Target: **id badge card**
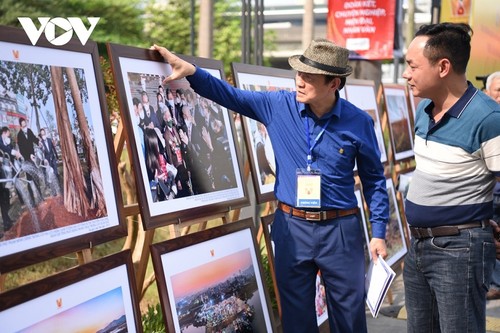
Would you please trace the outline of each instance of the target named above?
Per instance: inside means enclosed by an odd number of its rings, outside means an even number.
[[[297,184],[297,188],[296,207],[305,208],[321,208],[321,171],[318,169],[306,170],[308,169],[296,169]]]

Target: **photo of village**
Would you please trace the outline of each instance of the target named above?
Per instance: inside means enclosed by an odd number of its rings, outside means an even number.
[[[172,285],[174,290],[175,304],[180,330],[184,333],[209,332],[266,332],[266,327],[261,299],[259,293],[256,276],[249,248],[178,274],[172,277]]]

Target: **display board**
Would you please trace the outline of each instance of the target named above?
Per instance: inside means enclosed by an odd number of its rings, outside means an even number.
[[[130,251],[124,251],[101,259],[88,263],[49,277],[0,294],[0,320],[3,332],[142,332],[141,318],[138,301],[135,290],[134,274]]]
[[[382,126],[379,113],[379,109],[376,97],[374,81],[368,80],[363,80],[351,79],[346,82],[344,89],[347,100],[370,115],[374,122],[374,127],[379,149],[381,154],[380,161],[385,164],[388,161]]]
[[[151,245],[151,251],[164,318],[166,318],[168,332],[186,332],[200,330],[211,332],[275,332],[275,327],[267,290],[264,281],[260,253],[258,249],[252,220],[250,218]]]
[[[384,97],[384,104],[388,119],[390,134],[393,155],[395,163],[412,158],[414,157],[413,144],[413,134],[411,118],[413,113],[409,107],[410,103],[406,86],[397,84],[382,84]]]
[[[269,265],[272,279],[275,287],[275,293],[278,300],[278,306],[280,311],[281,306],[279,300],[279,294],[277,286],[275,274],[274,243],[271,238],[271,228],[274,218],[274,214],[269,214],[271,215],[261,216],[261,222],[265,244],[267,251]],[[321,331],[328,329],[328,313],[324,283],[321,277],[321,273],[318,271],[315,284],[316,289],[315,298],[315,308],[317,324]]]
[[[241,117],[246,145],[249,157],[253,184],[256,192],[256,198],[258,203],[263,203],[274,199],[274,188],[276,177],[276,170],[274,152],[271,141],[269,137],[265,126],[261,123],[253,119],[246,117]],[[295,90],[295,71],[289,70],[279,69],[261,66],[237,63],[232,63],[232,68],[234,80],[237,87],[244,90],[257,91]]]
[[[194,93],[186,79],[177,80],[164,85],[163,81],[171,72],[171,68],[156,51],[113,44],[107,44],[118,94],[120,107],[131,149],[144,227],[148,229],[212,215],[248,204],[245,182],[241,173],[243,169],[234,128],[234,121],[227,109]],[[217,78],[224,79],[222,62],[209,59],[181,56],[180,57],[205,69]]]
[[[389,221],[387,225],[386,237],[387,253],[386,262],[391,266],[395,265],[397,262],[405,256],[408,250],[406,240],[404,233],[404,229],[401,217],[397,198],[393,181],[389,177],[386,181],[387,190],[389,198],[390,209],[389,213]]]
[[[126,235],[126,227],[123,222],[120,201],[119,183],[101,72],[97,44],[89,40],[84,46],[78,40],[72,40],[62,46],[54,46],[45,40],[43,35],[34,47],[22,29],[0,27],[0,123],[3,133],[0,142],[0,158],[2,162],[0,173],[0,202],[2,209],[2,227],[0,231],[0,274],[45,260],[94,246]]]

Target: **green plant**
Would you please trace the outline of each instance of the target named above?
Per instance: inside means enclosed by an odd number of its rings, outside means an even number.
[[[270,300],[272,307],[274,311],[277,311],[278,307],[277,306],[277,302],[275,293],[274,284],[272,277],[272,274],[270,270],[269,261],[268,255],[261,252],[262,264],[264,272],[264,278],[267,290],[268,290]]]
[[[166,333],[166,330],[164,320],[162,313],[160,304],[158,303],[155,305],[149,305],[146,313],[142,317],[142,324],[144,332],[153,333]]]

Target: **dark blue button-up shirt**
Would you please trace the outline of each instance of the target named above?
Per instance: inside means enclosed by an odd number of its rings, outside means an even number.
[[[281,91],[265,92],[249,91],[237,89],[222,80],[217,79],[201,68],[197,67],[195,74],[186,78],[197,93],[214,101],[222,106],[263,123],[266,127],[272,143],[276,161],[276,172],[275,195],[277,199],[294,207],[297,193],[296,170],[307,166],[308,146],[305,121],[309,122],[311,144],[330,118],[334,117],[328,124],[325,131],[312,150],[312,168],[320,170],[322,174],[321,191],[321,209],[349,209],[357,206],[357,200],[354,193],[354,167],[357,160],[357,171],[362,183],[363,193],[370,210],[370,220],[372,224],[372,237],[385,238],[385,231],[388,218],[389,206],[383,167],[380,161],[380,155],[374,130],[373,121],[369,115],[344,99],[340,99],[337,92],[337,101],[331,111],[319,119],[313,114],[308,105],[297,102],[295,92]]]

